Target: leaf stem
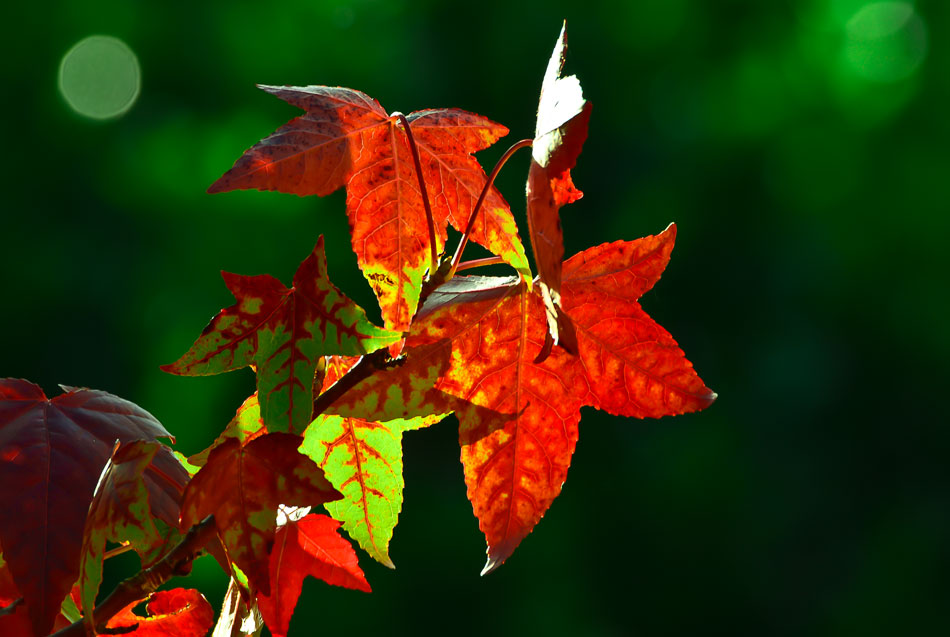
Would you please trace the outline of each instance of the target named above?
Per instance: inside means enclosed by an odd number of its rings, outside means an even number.
[[[391,116],[399,119],[406,133],[414,163],[425,211],[428,228],[430,249],[430,276],[434,274],[438,267],[438,255],[434,219],[422,170],[421,161],[416,142],[408,120],[403,113],[396,111]]]
[[[103,561],[130,551],[133,548],[130,543],[123,543],[117,547],[105,552],[103,556]]]
[[[454,255],[448,277],[450,279],[458,269],[462,254],[466,246],[478,214],[485,199],[497,176],[501,169],[514,153],[519,149],[532,146],[534,140],[530,139],[523,139],[510,147],[499,160],[496,164],[488,178],[471,213],[465,230]]]
[[[191,563],[208,543],[216,538],[216,528],[213,516],[208,516],[201,522],[192,527],[180,542],[158,562],[121,582],[94,610],[94,622],[98,632],[102,633],[102,627],[119,612],[131,603],[144,599],[173,576],[186,574],[190,571]],[[81,619],[55,633],[53,637],[83,637],[86,633]]]
[[[505,263],[504,258],[497,256],[493,256],[460,263],[454,270],[458,272],[469,269]]]

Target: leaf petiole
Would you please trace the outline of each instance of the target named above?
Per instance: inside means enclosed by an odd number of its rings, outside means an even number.
[[[459,272],[465,270],[505,263],[504,258],[497,256],[493,256],[460,263],[455,269],[455,272]]]
[[[430,277],[436,272],[438,265],[438,255],[434,219],[421,166],[421,162],[417,146],[408,120],[403,113],[396,111],[390,116],[398,118],[404,129],[408,139],[418,180],[425,211],[428,229],[430,250]]]
[[[483,203],[494,181],[501,169],[515,152],[522,148],[531,147],[533,143],[533,139],[523,139],[510,147],[499,160],[496,164],[488,178],[473,208],[464,232],[452,260],[452,265],[447,277],[447,279],[451,279],[459,268],[461,257],[473,228],[475,221]]]

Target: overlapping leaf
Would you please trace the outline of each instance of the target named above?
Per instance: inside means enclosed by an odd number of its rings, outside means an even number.
[[[352,244],[361,269],[378,296],[387,328],[406,332],[418,303],[423,276],[429,265],[430,244],[421,191],[408,140],[397,117],[387,115],[377,101],[360,92],[348,88],[315,86],[301,87],[260,86],[264,90],[306,111],[244,153],[230,170],[209,188],[209,193],[252,188],[306,195],[326,195],[346,185]],[[472,153],[488,147],[509,130],[479,115],[456,109],[435,109],[414,112],[406,116],[418,146],[423,176],[432,203],[438,252],[442,252],[448,222],[461,231],[487,178]],[[513,216],[501,195],[492,187],[471,238],[503,258],[524,275],[531,275]]]
[[[171,436],[152,415],[130,402],[101,391],[72,388],[50,400],[39,387],[25,380],[1,379],[0,388],[0,480],[0,541],[8,550],[5,557],[18,588],[25,598],[35,634],[48,634],[62,602],[79,575],[82,535],[87,513],[99,477],[112,451],[115,441],[150,440]],[[189,476],[171,452],[163,445],[144,474],[152,515],[171,525],[177,525],[180,497]]]
[[[161,367],[167,372],[185,375],[204,375],[225,372],[251,365],[256,365],[258,393],[264,421],[269,431],[301,432],[311,421],[314,377],[318,359],[327,354],[357,355],[367,353],[401,340],[402,335],[378,328],[368,321],[363,310],[334,287],[327,277],[326,259],[321,235],[312,253],[299,267],[290,290],[270,275],[247,276],[223,273],[226,284],[238,302],[218,313],[189,350],[177,362]]]
[[[544,362],[536,362],[547,332],[544,305],[538,291],[529,292],[524,284],[502,279],[457,277],[434,293],[420,313],[407,343],[407,362],[398,368],[373,375],[333,404],[328,412],[383,420],[441,410],[447,399],[464,400],[468,406],[455,408],[461,424],[462,461],[470,500],[489,547],[485,573],[501,564],[544,515],[563,485],[577,440],[581,406],[588,405],[620,415],[643,418],[685,413],[707,407],[716,397],[703,383],[670,334],[657,324],[640,307],[636,300],[656,282],[668,262],[675,235],[674,225],[660,235],[600,246],[576,255],[563,265],[562,304],[577,330],[579,357],[556,348]],[[472,414],[477,407],[508,415],[500,425]],[[385,401],[378,398],[396,390],[402,394],[403,401]],[[436,383],[426,381],[439,369]]]
[[[188,458],[188,462],[199,467],[204,466],[211,451],[222,443],[229,439],[237,439],[242,446],[268,432],[261,417],[257,393],[255,392],[242,403],[235,415],[214,442],[206,449]]]
[[[547,66],[542,85],[535,136],[532,147],[532,157],[527,184],[527,216],[533,252],[548,316],[549,332],[569,350],[576,351],[576,338],[560,310],[561,262],[564,256],[563,237],[559,213],[561,207],[580,198],[583,194],[575,188],[570,173],[575,164],[587,135],[591,104],[584,99],[577,76],[561,77],[567,47],[566,22]]]
[[[112,634],[130,635],[138,637],[202,636],[207,634],[214,622],[214,612],[210,604],[198,590],[176,588],[154,593],[149,597],[146,607],[148,615],[144,617],[136,615],[133,609],[142,602],[137,601],[130,604],[107,622],[106,628],[112,630]]]
[[[342,522],[347,532],[370,556],[390,568],[394,567],[387,551],[403,502],[402,450],[401,441],[403,432],[424,427],[440,421],[447,413],[408,419],[398,419],[383,423],[330,415],[320,415],[306,430],[301,451],[314,460],[325,472],[328,480],[344,495],[343,499],[327,504],[327,509],[334,518]],[[324,388],[329,388],[357,361],[333,356],[327,364]]]
[[[182,508],[181,529],[187,529],[213,513],[218,532],[230,560],[244,572],[253,586],[265,594],[269,594],[268,558],[276,529],[276,513],[279,505],[304,506],[318,505],[342,497],[325,479],[322,469],[296,450],[302,442],[299,436],[283,433],[269,433],[242,446],[237,438],[230,438],[211,450],[206,464],[192,479],[185,491]]]
[[[297,521],[291,520],[277,530],[275,541],[270,556],[270,595],[257,594],[257,601],[262,615],[273,637],[284,637],[287,633],[292,615],[300,594],[304,578],[311,576],[336,586],[368,592],[370,587],[358,565],[356,553],[350,544],[338,534],[340,523],[324,515],[310,514]]]
[[[93,612],[102,577],[102,564],[106,542],[128,542],[139,554],[143,567],[149,566],[160,557],[168,535],[168,527],[163,534],[151,517],[148,493],[144,480],[144,473],[162,447],[159,443],[139,440],[117,445],[100,478],[90,507],[84,530],[79,582],[83,615],[90,631],[94,631]]]

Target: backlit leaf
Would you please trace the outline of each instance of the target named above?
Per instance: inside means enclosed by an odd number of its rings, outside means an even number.
[[[144,473],[161,446],[158,442],[134,441],[117,445],[100,478],[90,507],[84,530],[79,581],[82,611],[90,631],[94,630],[93,613],[96,598],[101,584],[104,552],[107,540],[116,543],[129,542],[139,554],[143,567],[149,566],[161,555],[165,539],[150,515],[148,492],[144,480]]]
[[[371,557],[390,568],[394,567],[387,551],[403,502],[402,449],[402,432],[429,426],[444,418],[447,413],[409,419],[398,419],[383,423],[331,415],[321,415],[308,427],[300,450],[321,466],[332,485],[344,495],[343,499],[326,505],[327,509],[334,518],[342,522],[347,532]],[[356,361],[332,357],[327,365],[325,388],[331,387]]]
[[[576,351],[576,338],[560,310],[561,262],[564,255],[563,236],[559,213],[559,208],[582,197],[582,193],[574,187],[570,172],[575,164],[587,135],[591,104],[584,99],[579,81],[575,76],[561,77],[567,46],[566,23],[564,23],[559,39],[547,66],[542,85],[535,136],[532,147],[532,157],[527,184],[527,214],[532,246],[542,288],[548,288],[541,293],[548,315],[549,333],[571,351]]]
[[[181,529],[187,529],[213,513],[218,533],[226,549],[228,558],[246,574],[251,585],[269,595],[268,557],[274,538],[278,505],[314,506],[342,497],[325,478],[321,469],[311,460],[296,450],[303,440],[298,436],[284,433],[269,433],[242,446],[235,437],[227,440],[210,451],[207,463],[192,479],[185,491],[182,508]]]
[[[358,565],[358,559],[351,545],[338,534],[339,522],[323,515],[311,514],[297,521],[289,521],[277,530],[274,545],[270,555],[271,594],[267,596],[258,592],[257,599],[261,613],[273,637],[284,637],[287,633],[292,615],[298,600],[305,577],[312,576],[331,585],[368,592],[370,587]]]
[[[577,329],[579,357],[556,348],[544,362],[536,362],[547,332],[545,310],[540,293],[510,279],[457,277],[434,292],[420,313],[407,342],[407,362],[400,367],[378,372],[358,385],[330,407],[327,412],[367,418],[413,416],[435,411],[450,398],[466,402],[455,409],[461,426],[462,459],[469,498],[488,543],[487,573],[502,563],[544,515],[564,483],[577,440],[581,406],[588,405],[620,415],[642,418],[680,414],[703,409],[715,399],[671,336],[641,309],[637,299],[655,283],[668,262],[675,235],[675,225],[659,235],[629,242],[617,242],[593,248],[571,258],[563,265],[562,306]],[[405,393],[401,411],[397,402],[379,399],[394,387]],[[507,415],[500,424],[475,414],[478,408]],[[433,384],[433,370],[440,370]]]
[[[429,265],[429,237],[421,192],[407,137],[397,117],[387,115],[377,101],[360,92],[347,88],[318,86],[298,87],[260,86],[264,90],[306,111],[246,152],[229,171],[209,188],[209,193],[252,188],[306,195],[326,195],[346,185],[352,244],[362,271],[378,296],[387,328],[405,332],[417,307],[423,276]],[[438,253],[442,253],[448,222],[462,232],[487,176],[471,154],[489,146],[508,132],[507,128],[475,114],[456,109],[436,109],[413,112],[407,117],[418,147],[423,175],[432,204]],[[511,210],[499,193],[492,187],[471,238],[503,258],[522,274],[530,273]]]
[[[312,253],[299,267],[290,290],[270,275],[247,276],[223,273],[226,284],[237,300],[235,304],[219,312],[189,350],[177,362],[161,367],[167,372],[184,375],[206,375],[230,371],[251,365],[256,367],[258,393],[264,422],[269,431],[301,432],[311,421],[314,379],[318,358],[328,354],[358,355],[370,352],[401,340],[402,335],[378,328],[368,321],[363,310],[334,287],[327,277],[326,259],[321,235]]]
[[[144,617],[136,615],[133,610],[141,602],[137,601],[130,604],[107,622],[106,627],[113,630],[115,634],[132,635],[136,637],[154,637],[203,636],[207,634],[214,622],[214,611],[210,604],[198,590],[176,588],[170,590],[158,591],[149,596],[146,607],[148,615]]]

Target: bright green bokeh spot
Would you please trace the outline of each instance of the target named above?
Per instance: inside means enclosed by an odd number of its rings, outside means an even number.
[[[928,43],[926,25],[909,2],[874,2],[865,5],[853,14],[845,26],[845,39],[843,52],[845,60],[854,73],[868,80],[885,83],[901,80],[911,75],[926,57]]]
[[[129,110],[139,94],[141,79],[139,64],[132,50],[115,37],[96,35],[83,39],[69,50],[62,60],[59,73],[59,88],[68,104],[79,114],[95,119],[108,119],[118,117]]]

